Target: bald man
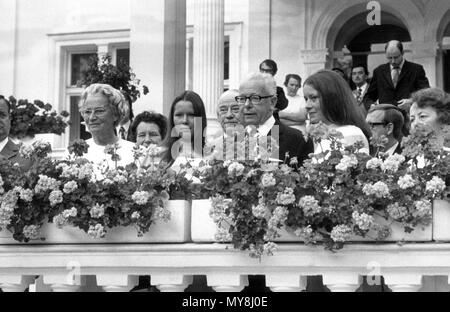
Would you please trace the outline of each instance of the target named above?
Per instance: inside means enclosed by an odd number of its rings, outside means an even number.
[[[418,90],[430,87],[429,82],[426,76],[423,66],[412,62],[404,60],[404,52],[402,42],[395,40],[388,42],[385,47],[385,53],[388,63],[381,65],[374,70],[373,76],[368,90],[365,96],[375,102],[392,104],[408,111],[411,104],[411,94]]]

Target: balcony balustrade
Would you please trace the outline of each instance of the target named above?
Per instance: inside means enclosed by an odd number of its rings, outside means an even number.
[[[193,281],[195,275],[206,275],[207,285],[217,292],[239,292],[248,286],[248,275],[264,275],[266,286],[275,292],[298,292],[306,290],[309,276],[322,276],[323,285],[332,292],[364,290],[362,283],[372,285],[380,284],[382,275],[385,284],[391,291],[450,291],[449,281],[450,271],[450,243],[447,234],[442,232],[450,228],[444,225],[443,216],[450,211],[449,203],[435,201],[432,230],[433,236],[419,242],[409,241],[401,243],[364,241],[347,243],[343,249],[333,252],[324,249],[322,245],[307,245],[289,240],[278,243],[278,247],[273,256],[264,256],[260,259],[250,258],[248,252],[235,250],[231,244],[193,240],[189,234],[183,242],[154,241],[120,239],[116,241],[94,241],[69,239],[65,242],[55,239],[50,243],[41,242],[37,244],[0,241],[0,288],[5,292],[12,291],[19,292],[27,290],[36,292],[47,291],[64,292],[81,291],[129,291],[137,285],[139,276],[150,276],[151,284],[163,292],[183,292]],[[193,212],[191,224],[197,221]],[[191,218],[191,213],[185,213],[186,218]]]

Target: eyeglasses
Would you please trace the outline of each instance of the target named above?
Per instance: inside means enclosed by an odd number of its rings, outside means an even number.
[[[260,104],[261,100],[266,98],[270,98],[274,96],[275,95],[263,96],[256,95],[253,95],[249,96],[239,96],[235,97],[236,102],[239,104],[245,104],[248,98],[252,104],[256,105]]]
[[[105,108],[92,108],[94,109],[89,108],[87,109],[81,109],[80,112],[83,116],[87,116],[88,117],[92,115],[90,114],[94,114],[96,116],[100,116],[106,113],[107,109]]]
[[[385,122],[368,122],[369,127],[372,129],[376,126],[381,125],[381,126],[385,126],[388,124]]]

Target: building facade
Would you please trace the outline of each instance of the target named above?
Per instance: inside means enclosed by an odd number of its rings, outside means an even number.
[[[53,104],[59,111],[65,109],[71,113],[72,123],[70,130],[56,143],[62,148],[80,135],[80,117],[77,110],[77,103],[82,89],[76,86],[90,55],[110,53],[115,63],[118,59],[127,60],[142,83],[149,87],[150,93],[134,103],[135,114],[145,110],[153,110],[167,114],[174,97],[183,90],[190,89],[199,93],[204,99],[210,121],[214,121],[216,100],[224,89],[237,88],[240,80],[249,72],[257,72],[259,63],[266,58],[272,58],[278,63],[279,71],[276,77],[280,86],[286,74],[297,73],[303,78],[322,68],[342,67],[347,69],[351,59],[367,63],[370,71],[384,62],[384,42],[397,38],[405,43],[407,59],[423,65],[431,84],[450,91],[450,2],[446,0],[407,0],[387,1],[341,0],[337,1],[313,0],[96,0],[59,1],[55,0],[0,0],[0,9],[3,21],[0,26],[0,95],[13,95],[18,98],[39,99]]]

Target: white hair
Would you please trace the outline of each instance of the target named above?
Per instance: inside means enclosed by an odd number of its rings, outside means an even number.
[[[251,73],[247,75],[247,77],[242,81],[241,85],[246,82],[252,81],[263,86],[263,90],[269,95],[276,95],[277,85],[276,87],[276,82],[273,76],[267,73]]]
[[[79,108],[83,107],[88,97],[88,96],[97,95],[99,94],[105,96],[108,100],[109,105],[114,115],[119,117],[114,125],[116,127],[126,114],[129,105],[126,100],[122,93],[118,90],[107,84],[92,84],[85,89],[82,94],[79,104]]]

